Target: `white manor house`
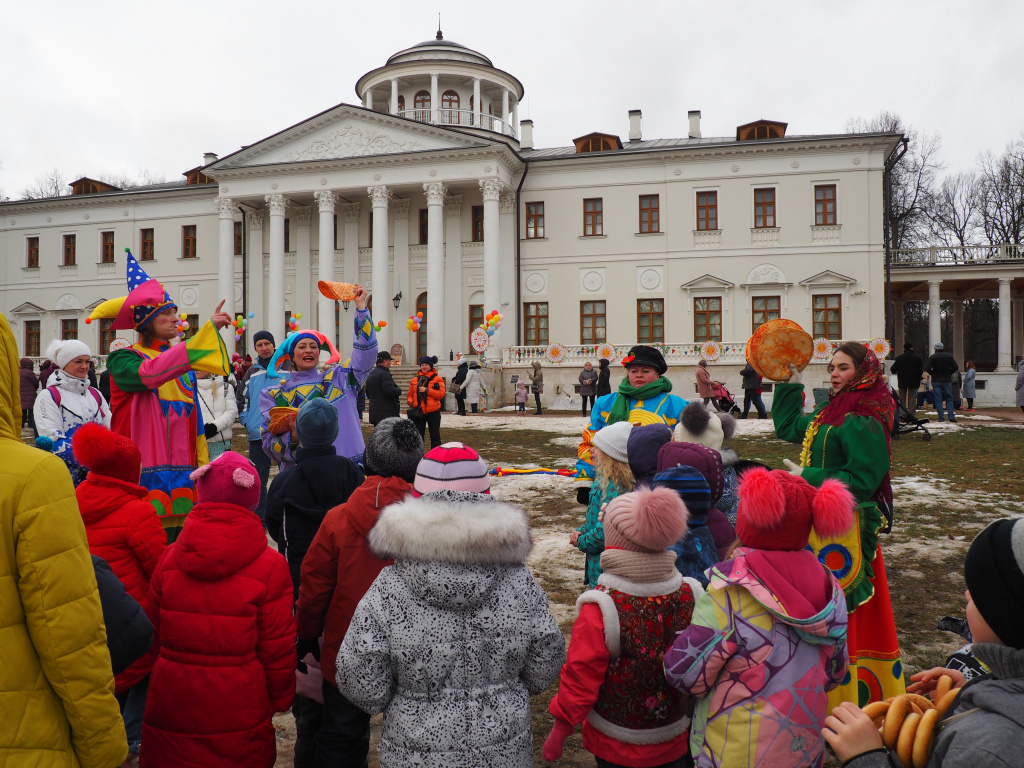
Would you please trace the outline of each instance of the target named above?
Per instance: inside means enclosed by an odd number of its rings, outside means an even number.
[[[371,291],[374,321],[388,323],[378,336],[382,349],[401,344],[404,364],[421,354],[437,355],[449,373],[453,354],[471,353],[470,335],[490,310],[503,314],[484,361],[496,387],[539,358],[552,342],[565,346],[566,361],[547,370],[544,400],[556,404],[570,394],[583,361],[602,343],[663,345],[679,393],[691,396],[699,345],[709,339],[722,343],[713,376],[739,392],[744,343],[759,324],[779,316],[797,321],[815,337],[865,340],[884,335],[885,264],[883,177],[904,143],[900,134],[789,135],[786,124],[763,119],[739,125],[730,137],[703,137],[700,112],[692,111],[680,138],[645,138],[639,109],[622,116],[626,136],[593,131],[567,147],[535,148],[532,121],[518,119],[525,87],[484,55],[441,36],[398,52],[355,83],[359,105],[338,105],[221,158],[209,153],[182,181],[121,190],[88,178],[73,182],[73,195],[0,204],[0,308],[12,322],[23,356],[39,357],[51,337],[84,339],[100,356],[113,338],[107,322],[85,325],[86,315],[102,300],[125,294],[125,248],[129,247],[152,277],[159,278],[193,324],[205,320],[222,297],[228,312],[253,316],[248,328],[271,330],[280,342],[292,317],[333,337],[344,354],[352,346],[349,306],[319,296],[317,280],[357,281]],[[897,297],[933,299],[937,311],[943,272],[909,281]],[[1013,315],[1021,314],[1019,260],[999,279],[999,296],[1009,298],[1014,287]],[[1000,370],[1010,369],[1010,300],[1000,335]],[[424,313],[417,333],[406,328],[409,315]],[[902,346],[898,316],[895,343]]]

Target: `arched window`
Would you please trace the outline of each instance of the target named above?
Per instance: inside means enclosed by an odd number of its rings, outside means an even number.
[[[405,100],[404,95],[399,95],[397,101],[397,106],[398,112],[400,116],[405,116],[401,114],[405,111]]]
[[[469,101],[469,113],[470,111],[469,120],[469,124],[474,126],[475,122],[474,100],[474,96],[471,95]]]
[[[441,122],[448,124],[459,124],[459,117],[460,99],[458,93],[452,90],[446,90],[442,95],[442,103]]]
[[[417,297],[416,304],[416,313],[422,312],[423,316],[419,330],[417,333],[417,341],[416,345],[417,353],[417,363],[420,357],[428,354],[427,339],[427,321],[428,317],[427,306],[427,292],[423,292]]]
[[[431,106],[430,93],[424,90],[419,92],[415,95],[414,102],[415,112],[414,119],[423,122],[430,122],[430,114]]]

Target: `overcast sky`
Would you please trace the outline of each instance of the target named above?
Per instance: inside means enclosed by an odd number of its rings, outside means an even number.
[[[916,128],[942,134],[941,158],[949,171],[970,168],[984,149],[999,152],[1024,130],[1024,103],[1017,35],[1024,26],[1024,3],[1016,0],[829,1],[825,0],[589,2],[342,1],[188,0],[160,3],[105,0],[41,0],[6,4],[0,66],[4,75],[0,114],[0,189],[14,199],[43,172],[58,167],[71,178],[148,170],[172,180],[201,162],[204,151],[225,155],[339,103],[356,103],[355,80],[397,51],[434,36],[439,10],[445,37],[477,50],[522,81],[526,94],[519,116],[535,120],[535,146],[560,146],[585,133],[602,130],[628,138],[627,110],[642,109],[644,139],[686,136],[688,109],[702,109],[704,136],[734,135],[735,126],[761,117],[788,122],[790,134],[841,132],[848,118],[895,111]]]

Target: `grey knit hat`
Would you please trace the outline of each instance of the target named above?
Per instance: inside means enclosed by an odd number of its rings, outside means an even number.
[[[364,465],[368,474],[386,477],[397,476],[411,483],[415,480],[417,467],[424,454],[424,442],[415,424],[411,420],[393,417],[380,421],[374,428],[366,442],[364,457]]]

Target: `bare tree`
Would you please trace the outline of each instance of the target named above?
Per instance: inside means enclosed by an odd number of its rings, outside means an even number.
[[[930,223],[930,231],[933,238],[948,246],[964,246],[978,244],[984,237],[981,210],[983,197],[981,180],[974,171],[966,171],[946,176],[938,187],[924,203]]]
[[[37,199],[66,196],[72,194],[66,174],[57,167],[47,172],[38,176],[34,182],[23,190],[22,195],[23,199]]]
[[[1020,138],[1010,144],[999,158],[988,151],[980,157],[980,206],[983,229],[990,244],[1004,243],[1017,244],[1024,242],[1024,138]]]
[[[145,186],[162,183],[166,182],[166,177],[162,174],[156,174],[148,170],[143,170],[134,175],[122,172],[116,173],[104,173],[97,177],[97,180],[115,187],[119,189],[128,189],[141,186]]]

